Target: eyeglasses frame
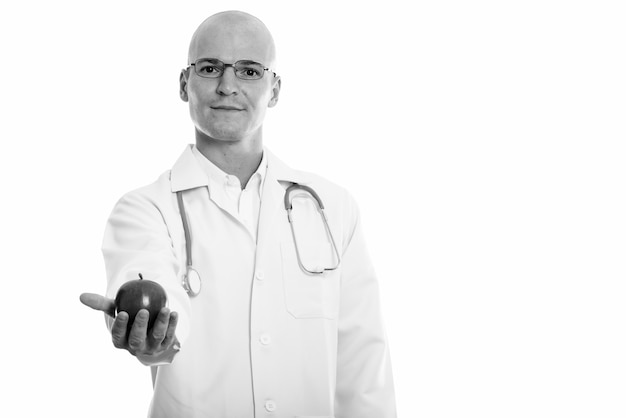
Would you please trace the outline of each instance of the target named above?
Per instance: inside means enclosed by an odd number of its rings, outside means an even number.
[[[231,67],[235,70],[235,65],[242,62],[257,64],[263,68],[264,72],[262,76],[258,79],[244,79],[237,77],[236,73],[235,71],[235,75],[238,79],[243,80],[250,81],[254,81],[262,79],[266,71],[273,73],[275,79],[278,75],[276,72],[260,63],[250,60],[239,60],[231,64],[227,63],[215,58],[199,58],[195,62],[188,64],[185,70],[189,70],[192,65],[194,68],[194,73],[200,77],[209,79],[214,78],[221,78],[225,72],[226,68]],[[212,60],[221,62],[224,66],[224,70],[220,76],[216,77],[205,77],[197,73],[195,69],[197,64],[201,61],[205,61],[206,60]]]

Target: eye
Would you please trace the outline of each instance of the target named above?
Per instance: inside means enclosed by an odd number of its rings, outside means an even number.
[[[217,71],[216,67],[209,65],[205,65],[200,67],[199,71],[203,73],[207,73],[209,74],[214,72]]]
[[[237,77],[244,79],[258,79],[262,77],[263,73],[263,69],[258,66],[254,65],[247,65],[237,69]]]
[[[213,63],[207,61],[203,62],[196,63],[196,71],[198,75],[206,77],[218,77],[221,71],[220,67]]]

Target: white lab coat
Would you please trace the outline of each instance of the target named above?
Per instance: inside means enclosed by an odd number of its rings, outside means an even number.
[[[108,280],[107,295],[112,298],[123,282],[137,278],[137,273],[162,284],[168,295],[170,308],[179,312],[178,336],[182,350],[159,359],[139,359],[153,368],[154,394],[149,415],[153,417],[214,417],[218,418],[279,417],[391,418],[396,416],[393,384],[387,343],[380,310],[378,285],[366,248],[355,203],[345,190],[315,175],[290,169],[266,149],[268,164],[261,200],[258,236],[253,259],[242,259],[240,249],[255,245],[249,233],[212,201],[207,188],[208,180],[188,146],[173,167],[152,184],[127,194],[116,205],[108,222],[103,242],[103,250]],[[323,201],[328,220],[342,258],[338,270],[314,276],[305,274],[299,267],[283,200],[286,187],[294,182],[312,187]],[[297,199],[300,211],[294,213],[298,244],[304,262],[329,265],[330,245],[319,216],[307,201]],[[189,297],[180,284],[186,266],[184,234],[175,192],[182,191],[191,230],[193,264],[203,280],[202,292],[196,297]]]

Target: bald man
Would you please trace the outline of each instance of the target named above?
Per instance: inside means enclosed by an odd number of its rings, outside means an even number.
[[[282,84],[276,69],[274,40],[264,23],[247,13],[231,11],[213,15],[200,24],[190,41],[188,65],[180,74],[180,98],[187,103],[195,129],[195,145],[188,145],[173,167],[149,185],[124,195],[116,204],[107,223],[102,247],[108,278],[106,295],[82,294],[81,302],[105,313],[115,347],[127,350],[143,364],[151,367],[154,390],[149,417],[297,417],[388,418],[396,416],[389,352],[381,317],[377,280],[366,249],[355,202],[344,189],[314,174],[293,170],[280,161],[263,144],[262,126],[267,109],[276,105]],[[114,298],[121,285],[136,278],[140,272],[144,278],[161,283],[167,294],[169,306],[161,310],[153,327],[148,329],[148,311],[140,310],[131,327],[127,312],[116,314]]]

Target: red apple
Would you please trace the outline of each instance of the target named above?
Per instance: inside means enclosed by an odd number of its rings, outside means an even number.
[[[146,309],[149,313],[148,330],[150,330],[154,324],[161,309],[166,306],[167,302],[166,293],[161,285],[153,281],[143,279],[141,272],[138,279],[127,282],[120,287],[115,298],[116,314],[123,311],[129,315],[128,332],[130,331],[136,315],[142,309]]]

